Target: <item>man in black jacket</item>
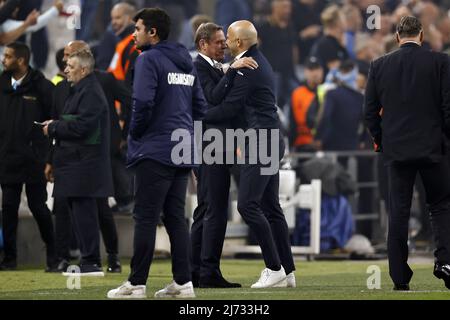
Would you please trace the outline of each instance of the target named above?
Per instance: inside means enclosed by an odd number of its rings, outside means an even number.
[[[257,69],[242,69],[238,71],[230,91],[220,106],[209,109],[204,119],[205,122],[215,123],[232,118],[239,114],[244,114],[247,129],[245,143],[242,149],[240,176],[238,199],[238,209],[243,218],[255,235],[260,246],[266,267],[263,271],[259,280],[251,288],[264,288],[277,286],[290,287],[295,287],[295,279],[294,272],[295,268],[289,241],[288,226],[279,202],[279,162],[284,154],[284,144],[279,132],[280,125],[275,102],[275,89],[272,69],[267,60],[257,48],[257,32],[251,21],[236,21],[228,28],[227,37],[227,45],[235,60],[244,57],[251,57],[259,64]],[[272,161],[264,163],[261,155],[265,146]],[[259,149],[257,154],[255,148]]]
[[[17,250],[16,245],[18,218],[18,212],[23,185],[25,184],[28,203],[30,209],[38,225],[41,236],[46,245],[47,255],[47,271],[51,271],[56,263],[53,224],[50,212],[46,204],[47,199],[46,182],[44,174],[44,169],[48,148],[48,142],[39,127],[32,122],[41,122],[49,117],[51,105],[47,97],[53,90],[53,85],[39,72],[29,67],[30,49],[24,44],[15,42],[6,47],[3,60],[4,72],[0,78],[0,180],[3,196],[2,202],[5,258],[0,265],[0,270],[14,270],[17,265]]]
[[[194,212],[191,234],[193,273],[193,286],[208,287],[219,287],[224,288],[241,287],[239,283],[230,283],[223,278],[220,269],[220,259],[222,251],[228,217],[228,207],[231,170],[232,166],[225,164],[225,151],[234,154],[234,150],[226,150],[224,145],[224,152],[219,156],[223,158],[222,164],[215,163],[211,164],[202,164],[196,172],[198,184],[197,183],[198,206]],[[205,23],[199,27],[196,34],[195,41],[199,54],[194,62],[204,94],[210,106],[215,106],[223,100],[231,88],[233,80],[237,73],[237,69],[244,67],[257,68],[257,63],[251,58],[240,59],[232,64],[225,74],[221,63],[224,59],[226,46],[223,28],[213,23]],[[233,128],[231,121],[226,120],[212,125],[205,124],[204,129],[214,128],[220,130],[224,136],[227,128]]]
[[[46,121],[43,130],[46,135],[56,140],[56,146],[53,156],[53,165],[55,186],[53,196],[67,199],[80,245],[81,256],[80,267],[81,275],[103,276],[100,261],[97,204],[97,199],[110,197],[113,192],[110,159],[110,143],[109,112],[107,102],[102,89],[93,72],[94,68],[94,59],[90,51],[85,50],[74,53],[68,60],[66,70],[67,80],[72,83],[71,91],[63,110],[58,119]]]
[[[449,59],[447,55],[426,50],[421,47],[423,32],[421,24],[417,18],[409,16],[402,18],[397,27],[397,40],[401,49],[378,59],[371,63],[368,82],[366,90],[365,117],[366,124],[378,148],[382,153],[388,171],[389,189],[389,209],[388,252],[390,275],[394,283],[394,290],[409,290],[409,283],[413,274],[407,263],[408,257],[408,226],[413,188],[416,175],[420,174],[425,188],[436,245],[434,276],[444,279],[446,287],[450,289],[450,170],[445,155],[444,133],[450,134],[450,78]]]

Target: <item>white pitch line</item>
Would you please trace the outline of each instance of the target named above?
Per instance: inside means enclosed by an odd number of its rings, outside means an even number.
[[[450,295],[450,291],[448,290],[415,290],[403,291],[399,291],[391,290],[393,291],[383,292],[384,293],[398,294],[401,293],[409,294],[418,293],[449,293]],[[372,290],[368,291],[364,290],[359,291],[362,293],[378,293],[379,290]]]
[[[259,293],[267,294],[271,294],[279,292],[279,291],[245,291],[240,291],[235,293],[240,294],[261,294]],[[214,291],[213,294],[229,294],[232,292],[230,291]]]

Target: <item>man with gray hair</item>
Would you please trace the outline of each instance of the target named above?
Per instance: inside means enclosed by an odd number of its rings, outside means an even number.
[[[66,198],[70,209],[76,233],[80,244],[81,257],[79,275],[103,276],[100,259],[97,205],[96,199],[109,197],[113,194],[110,160],[110,137],[108,104],[104,93],[93,71],[95,62],[92,53],[88,50],[79,50],[69,57],[65,71],[68,80],[71,84],[71,92],[65,103],[64,108],[58,119],[45,121],[43,125],[44,134],[56,140],[56,145],[53,156],[53,172],[55,185],[53,197]]]
[[[131,109],[131,93],[123,82],[116,80],[112,74],[104,71],[95,70],[94,73],[102,88],[108,103],[109,109],[110,131],[110,150],[113,181],[116,203],[118,198],[117,195],[121,195],[127,190],[132,191],[131,180],[126,182],[124,177],[127,173],[125,169],[120,148],[122,142],[127,131],[121,128],[118,114],[115,107],[115,101],[119,101],[122,105],[124,111]],[[97,198],[99,224],[108,259],[107,272],[120,272],[121,268],[118,256],[118,237],[113,215],[108,203],[108,199],[106,198]],[[53,211],[55,215],[56,245],[57,252],[60,263],[58,269],[65,272],[71,258],[69,253],[71,234],[72,236],[72,224],[65,198],[55,197]],[[71,83],[65,79],[56,86],[53,97],[52,110],[52,118],[56,120],[63,112],[66,101],[70,94],[71,90]],[[63,60],[65,65],[70,56],[79,51],[90,50],[89,45],[83,41],[77,40],[68,43],[65,47]],[[47,180],[53,183],[53,164],[52,153],[49,155],[45,171]],[[115,170],[115,169],[123,167],[123,170]]]

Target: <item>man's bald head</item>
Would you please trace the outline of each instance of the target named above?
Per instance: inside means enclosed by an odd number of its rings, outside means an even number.
[[[64,54],[63,61],[66,62],[70,56],[77,52],[84,51],[90,51],[90,49],[89,45],[85,42],[81,40],[76,40],[68,43],[64,49]]]
[[[111,24],[112,28],[116,34],[120,34],[125,28],[133,23],[133,18],[135,14],[136,8],[130,4],[125,2],[121,2],[116,4],[111,11]]]
[[[253,24],[249,21],[245,20],[241,20],[233,23],[229,26],[227,33],[227,44],[229,48],[232,55],[235,56],[247,50],[258,42],[257,35],[257,31]]]

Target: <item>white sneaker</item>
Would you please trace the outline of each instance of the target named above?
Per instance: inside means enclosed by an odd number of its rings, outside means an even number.
[[[250,287],[252,288],[264,288],[273,287],[278,284],[279,284],[284,280],[286,279],[286,276],[284,268],[283,269],[282,265],[280,270],[276,271],[266,268],[261,272],[261,275],[259,280]]]
[[[123,284],[117,288],[112,290],[108,291],[107,296],[108,298],[113,299],[143,299],[147,298],[146,293],[146,286],[144,285],[136,285],[134,286],[128,281]]]
[[[193,285],[191,281],[186,283],[182,285],[177,284],[174,280],[172,283],[168,285],[163,289],[160,290],[155,293],[155,298],[194,298],[196,297],[194,292]]]
[[[285,279],[278,284],[273,286],[274,287],[292,288],[295,288],[296,286],[296,281],[295,277],[294,272],[292,272],[288,274]]]

